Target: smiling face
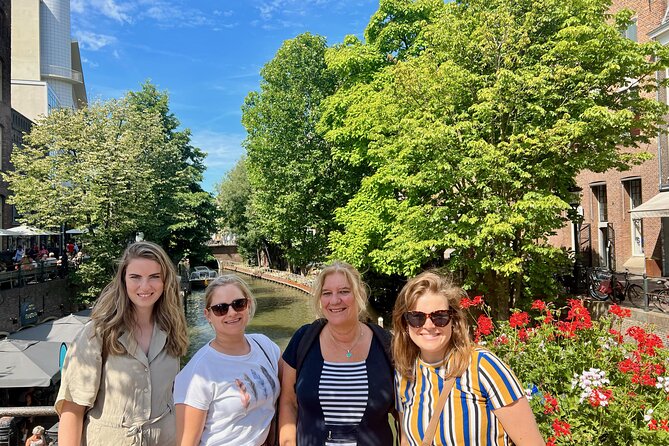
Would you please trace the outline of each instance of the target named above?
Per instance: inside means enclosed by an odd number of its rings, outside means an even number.
[[[236,311],[231,305],[228,309],[227,313],[217,317],[211,309],[205,309],[205,316],[215,330],[217,334],[233,336],[243,334],[250,319],[248,304],[244,310]],[[228,285],[217,286],[213,291],[211,296],[210,307],[221,303],[230,304],[236,300],[246,298],[240,288],[233,284],[226,284]]]
[[[152,310],[154,305],[163,294],[164,284],[164,280],[160,265],[159,263],[153,260],[144,258],[135,258],[130,260],[126,268],[124,279],[125,279],[126,290],[130,300],[137,310]]]
[[[445,327],[439,327],[435,326],[431,319],[427,318],[424,325],[419,328],[413,328],[407,324],[407,328],[411,339],[420,350],[420,356],[425,362],[432,363],[436,363],[444,359],[452,336],[452,329],[453,323],[451,320]],[[447,310],[449,307],[446,298],[438,294],[430,293],[426,293],[417,299],[414,307],[410,311],[419,311],[427,314],[442,310]]]
[[[325,277],[320,297],[320,304],[324,315],[328,322],[335,324],[345,324],[357,321],[358,317],[358,310],[354,295],[350,285],[345,275],[340,272],[335,272]]]

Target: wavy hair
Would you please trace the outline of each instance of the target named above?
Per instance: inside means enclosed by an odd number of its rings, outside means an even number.
[[[101,338],[103,354],[121,355],[127,352],[118,339],[123,331],[129,331],[132,336],[137,328],[135,318],[135,309],[128,295],[125,280],[125,273],[130,262],[135,259],[146,259],[155,261],[159,264],[164,285],[162,294],[153,307],[153,317],[157,324],[167,335],[166,351],[171,355],[178,357],[185,355],[188,345],[187,328],[177,275],[174,265],[163,249],[157,244],[146,241],[140,241],[132,244],[125,250],[118,263],[116,274],[112,280],[102,291],[92,311],[91,317],[94,322],[95,332]]]
[[[217,288],[228,285],[236,286],[241,292],[243,296],[249,300],[249,320],[252,319],[255,313],[257,306],[256,300],[245,281],[238,276],[233,274],[227,274],[216,277],[213,281],[210,282],[205,291],[205,308],[210,308],[213,294]]]
[[[409,336],[409,328],[403,314],[415,308],[418,299],[427,294],[436,294],[442,296],[453,311],[452,320],[452,333],[450,341],[446,349],[445,358],[452,353],[452,359],[449,373],[449,377],[458,377],[462,375],[469,365],[473,344],[471,339],[468,321],[460,302],[462,298],[467,296],[466,292],[454,283],[451,278],[442,276],[429,270],[409,280],[400,291],[395,303],[392,316],[394,331],[392,349],[396,368],[403,377],[410,381],[414,380],[416,358],[420,355],[420,350]]]
[[[356,268],[345,262],[339,261],[335,261],[323,268],[312,286],[312,305],[318,317],[325,317],[321,307],[320,300],[325,280],[330,275],[336,273],[340,273],[344,275],[350,286],[357,306],[358,314],[358,319],[363,320],[367,314],[368,293],[367,286],[362,280],[360,273]]]

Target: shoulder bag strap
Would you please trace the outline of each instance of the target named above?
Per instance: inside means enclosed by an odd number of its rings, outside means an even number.
[[[435,407],[435,411],[431,418],[425,433],[421,446],[431,446],[435,436],[438,422],[446,402],[455,382],[455,378],[450,378],[445,382]]]
[[[252,337],[251,338],[258,346],[268,361],[270,366],[274,372],[277,372],[272,361],[267,353],[259,341]]]

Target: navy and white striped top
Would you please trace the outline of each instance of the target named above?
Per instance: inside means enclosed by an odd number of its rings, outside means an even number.
[[[319,383],[319,398],[324,415],[325,424],[338,426],[359,424],[367,406],[369,391],[367,370],[365,361],[350,363],[339,363],[324,361]]]

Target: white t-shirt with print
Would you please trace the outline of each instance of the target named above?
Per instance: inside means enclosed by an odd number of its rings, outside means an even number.
[[[261,445],[266,439],[274,412],[274,406],[280,390],[277,373],[280,350],[278,346],[267,337],[261,334],[247,334],[246,338],[251,348],[248,354],[241,356],[232,356],[218,352],[207,343],[196,353],[176,377],[174,387],[174,404],[185,404],[208,412],[200,444],[208,446],[223,445],[254,446]]]

